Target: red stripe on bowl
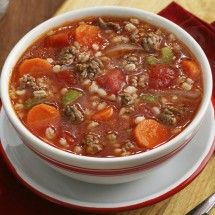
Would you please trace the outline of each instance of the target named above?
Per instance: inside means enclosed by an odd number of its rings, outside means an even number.
[[[132,167],[117,169],[94,169],[84,168],[66,164],[46,156],[27,144],[28,143],[25,143],[28,148],[29,148],[36,154],[41,158],[56,167],[60,168],[69,172],[77,173],[85,175],[105,176],[124,175],[126,175],[138,172],[149,169],[165,161],[170,158],[178,152],[192,139],[195,134],[193,134],[190,138],[177,148],[173,151],[157,159],[141,165]]]

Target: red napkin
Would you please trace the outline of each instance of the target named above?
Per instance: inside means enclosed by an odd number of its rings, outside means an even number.
[[[215,31],[215,22],[214,22],[212,23],[211,24],[212,27]]]
[[[0,155],[0,214],[11,215],[34,215],[38,215],[72,214],[90,214],[88,213],[76,212],[73,210],[62,207],[49,202],[37,196],[25,187],[10,173]],[[159,13],[162,17],[163,16],[179,25],[192,35],[198,42],[204,50],[210,62],[212,70],[214,74],[214,82],[215,80],[215,22],[211,25],[206,23],[193,15],[187,11],[177,4],[173,2],[167,7]]]

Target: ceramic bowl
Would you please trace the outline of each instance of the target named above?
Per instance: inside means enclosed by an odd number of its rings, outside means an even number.
[[[142,177],[146,174],[150,173],[150,169],[157,165],[166,165],[163,162],[171,157],[191,140],[197,131],[209,105],[212,91],[212,79],[211,70],[207,59],[203,51],[195,40],[179,26],[161,16],[138,9],[112,6],[108,7],[98,7],[82,9],[73,11],[57,16],[46,21],[36,27],[24,36],[15,46],[7,58],[3,67],[1,79],[1,96],[4,109],[10,121],[25,144],[45,162],[57,170],[74,178],[80,180],[93,183],[111,184],[131,181]],[[202,102],[198,111],[195,117],[189,125],[178,135],[167,143],[149,151],[138,154],[125,157],[109,158],[99,158],[76,155],[56,148],[44,142],[35,136],[21,123],[13,109],[9,95],[9,85],[11,73],[16,63],[26,49],[41,35],[49,30],[65,23],[66,22],[90,16],[111,16],[128,17],[133,16],[174,33],[192,52],[201,66],[203,74],[203,79],[204,93]]]

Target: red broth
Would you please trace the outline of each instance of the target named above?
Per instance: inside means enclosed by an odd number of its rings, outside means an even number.
[[[192,120],[198,110],[202,97],[202,76],[200,66],[186,46],[180,42],[174,34],[133,17],[122,18],[108,17],[92,17],[67,23],[44,34],[27,49],[17,63],[12,73],[10,85],[10,97],[15,110],[22,123],[35,135],[47,143],[63,150],[73,153],[86,156],[107,157],[126,156],[147,151],[167,142],[182,131]]]

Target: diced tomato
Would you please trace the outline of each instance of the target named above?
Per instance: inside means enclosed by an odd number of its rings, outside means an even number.
[[[102,41],[102,39],[100,35],[100,29],[96,26],[85,24],[81,24],[83,25],[78,26],[75,31],[75,39],[81,44],[86,46],[90,46],[94,43],[100,44]]]
[[[46,41],[47,45],[52,46],[61,47],[69,45],[71,41],[71,37],[70,32],[61,32],[59,33],[58,33],[48,36]]]
[[[156,65],[152,67],[149,74],[150,79],[149,80],[149,87],[156,89],[162,89],[167,88],[171,85],[173,81],[176,77],[177,76],[176,71],[167,65]]]
[[[67,85],[68,86],[72,86],[75,82],[75,78],[72,72],[71,71],[67,71],[65,70],[66,71],[62,71],[60,72],[55,74],[57,79],[57,81],[61,82]]]
[[[106,74],[97,78],[97,82],[101,87],[105,89],[110,93],[117,93],[121,90],[123,86],[125,81],[125,77],[122,71],[118,69],[115,69],[110,71]]]

